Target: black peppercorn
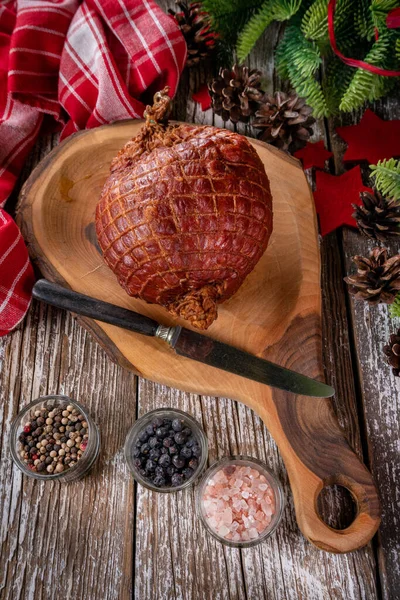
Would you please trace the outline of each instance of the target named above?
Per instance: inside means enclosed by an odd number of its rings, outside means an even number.
[[[150,449],[150,447],[148,443],[143,443],[141,447],[141,453],[146,455],[147,454],[149,453]]]
[[[162,418],[158,417],[157,417],[153,420],[152,424],[155,429],[160,427],[162,426],[164,422]]]
[[[192,455],[197,458],[199,458],[201,454],[201,450],[199,446],[197,444],[192,447]]]
[[[161,439],[166,437],[168,434],[169,429],[167,427],[163,426],[156,429],[156,437]]]
[[[161,454],[161,453],[160,449],[156,448],[151,448],[148,455],[150,459],[155,460],[160,458]]]
[[[184,467],[185,465],[185,461],[184,457],[179,456],[175,455],[172,459],[173,465],[178,469],[180,469]]]
[[[176,432],[178,432],[182,431],[183,427],[183,421],[179,419],[174,419],[172,422],[172,429]]]
[[[191,458],[192,454],[192,450],[190,447],[184,446],[181,450],[181,456],[182,456],[187,459]]]
[[[153,436],[154,432],[154,430],[153,425],[149,424],[146,428],[145,430],[148,436]]]
[[[160,466],[166,467],[170,465],[171,459],[169,455],[168,454],[164,454],[160,457],[158,462]]]

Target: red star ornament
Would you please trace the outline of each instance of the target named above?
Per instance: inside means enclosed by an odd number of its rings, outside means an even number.
[[[322,171],[316,171],[316,190],[314,193],[314,197],[317,213],[319,217],[321,236],[326,235],[342,225],[347,225],[351,227],[355,227],[356,223],[352,216],[353,211],[352,204],[361,205],[360,192],[365,191],[373,191],[362,183],[360,166],[357,166],[338,177]]]
[[[375,164],[380,160],[400,156],[400,120],[385,121],[381,119],[371,110],[367,109],[358,125],[339,127],[335,131],[347,142],[348,146],[343,158],[344,161],[359,161],[366,160],[371,164]]]
[[[304,171],[305,170],[314,167],[324,170],[325,166],[325,162],[334,155],[325,149],[323,140],[318,142],[314,143],[307,142],[306,146],[294,153],[294,156],[302,161]]]
[[[201,109],[204,111],[208,110],[211,106],[211,97],[209,93],[208,86],[204,83],[198,90],[197,92],[192,95],[192,99],[197,103],[201,104]]]

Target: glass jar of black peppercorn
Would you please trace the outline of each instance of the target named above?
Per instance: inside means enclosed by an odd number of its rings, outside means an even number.
[[[11,427],[10,443],[12,457],[15,463],[22,472],[31,477],[42,480],[58,480],[64,482],[69,482],[77,480],[85,476],[90,470],[98,456],[100,445],[100,436],[97,426],[85,408],[79,403],[66,396],[60,395],[51,395],[38,398],[23,408],[14,420]]]
[[[124,451],[128,465],[135,479],[146,488],[161,492],[171,492],[183,489],[192,484],[203,471],[207,461],[208,450],[207,439],[204,432],[196,420],[188,414],[177,409],[167,408],[161,408],[150,412],[138,419],[129,432],[126,439]]]

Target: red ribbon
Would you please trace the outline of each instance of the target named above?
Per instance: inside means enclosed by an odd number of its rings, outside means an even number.
[[[345,57],[340,51],[337,46],[334,29],[334,18],[337,0],[330,0],[328,6],[328,26],[330,42],[334,53],[346,64],[350,66],[363,69],[378,75],[394,77],[400,76],[400,71],[387,70],[370,64],[363,61]]]
[[[400,27],[400,8],[395,8],[390,11],[387,16],[386,23],[387,27],[391,29],[398,28]]]

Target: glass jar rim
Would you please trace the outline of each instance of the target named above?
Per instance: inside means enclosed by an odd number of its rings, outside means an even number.
[[[16,449],[16,445],[18,442],[18,427],[22,426],[22,422],[25,416],[34,408],[39,405],[52,399],[72,405],[81,411],[88,425],[88,440],[95,437],[97,441],[92,458],[87,465],[85,469],[89,470],[97,458],[100,445],[100,439],[98,427],[85,407],[79,402],[68,396],[61,394],[51,394],[44,396],[40,396],[33,400],[21,409],[11,423],[10,436],[10,449],[12,458],[17,467],[21,470],[22,473],[32,478],[43,481],[58,480],[63,480],[68,473],[72,473],[82,466],[81,462],[82,458],[72,467],[67,470],[60,473],[44,474],[31,471],[21,459]]]
[[[196,491],[196,512],[206,530],[217,540],[227,546],[238,548],[245,548],[255,546],[269,538],[275,531],[281,522],[283,517],[283,512],[286,504],[286,500],[282,484],[274,472],[260,459],[246,455],[239,454],[226,456],[213,462],[203,474]],[[248,463],[252,464],[266,475],[269,483],[271,484],[275,498],[276,511],[274,515],[273,521],[256,539],[245,541],[238,541],[228,540],[217,533],[208,523],[203,511],[202,504],[202,499],[205,486],[211,475],[215,474],[224,467],[240,463]]]
[[[202,474],[206,465],[208,456],[208,442],[207,437],[203,429],[199,423],[191,414],[176,408],[170,407],[160,407],[147,412],[138,419],[135,422],[128,432],[124,446],[124,456],[132,475],[137,482],[147,489],[161,493],[172,493],[180,491],[194,484]],[[140,431],[143,429],[143,424],[160,414],[171,414],[176,415],[187,421],[192,428],[194,434],[198,439],[201,450],[201,456],[197,470],[193,473],[192,477],[179,486],[173,487],[157,487],[151,484],[151,482],[142,477],[134,465],[132,460],[130,451],[134,444]]]

